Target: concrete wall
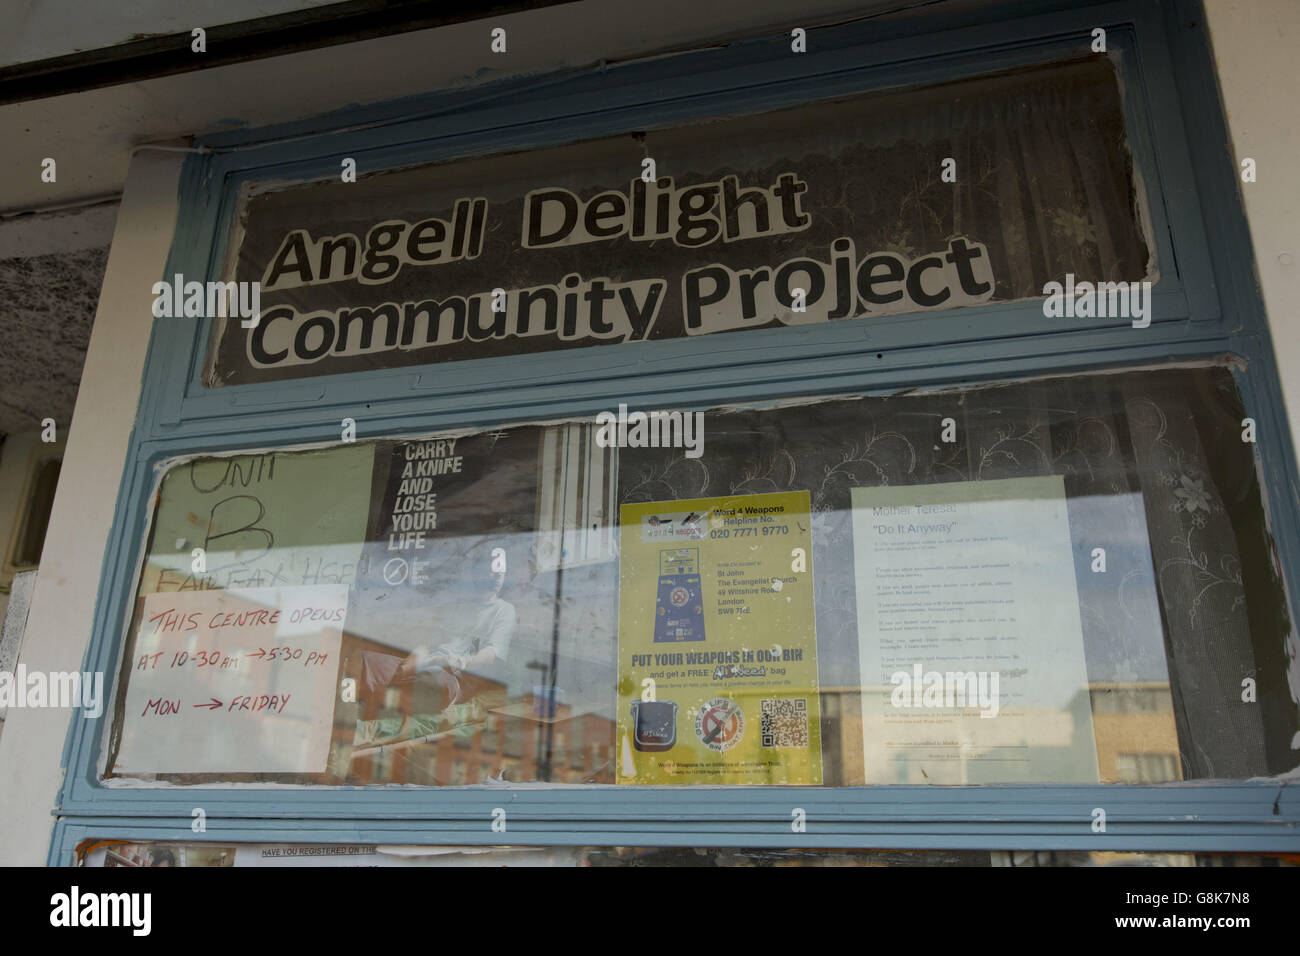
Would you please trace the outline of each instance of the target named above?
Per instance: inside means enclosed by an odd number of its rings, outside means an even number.
[[[178,176],[183,155],[148,153],[135,157],[128,177],[71,428],[20,659],[32,671],[80,671],[91,631],[97,587],[129,439],[139,401],[140,384],[152,321],[150,288],[164,273],[176,221]],[[0,865],[43,865],[47,856],[53,820],[50,813],[63,776],[60,760],[71,714],[67,710],[10,708],[0,744]]]

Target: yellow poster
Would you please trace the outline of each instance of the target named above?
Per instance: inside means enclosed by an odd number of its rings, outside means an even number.
[[[630,504],[621,506],[619,619],[618,782],[622,784],[733,784],[820,785],[822,781],[818,680],[808,491]]]

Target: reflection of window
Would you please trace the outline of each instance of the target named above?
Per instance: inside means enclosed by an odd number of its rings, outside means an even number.
[[[583,758],[584,754],[583,733],[583,718],[578,719],[571,728],[572,736],[572,744],[569,751],[570,761],[570,766],[580,770],[584,765]]]
[[[1116,769],[1121,782],[1132,784],[1143,784],[1164,782],[1177,779],[1177,756],[1172,754],[1117,754],[1115,758]]]
[[[1091,699],[1094,713],[1153,713],[1168,712],[1172,710],[1172,703],[1170,690],[1166,684],[1150,685],[1142,685],[1127,687],[1113,686],[1105,688],[1094,688]]]
[[[465,785],[467,777],[467,766],[464,760],[457,759],[452,761],[450,785]]]
[[[543,436],[540,467],[544,492],[540,500],[537,554],[540,568],[554,569],[563,554],[563,565],[567,567],[612,560],[618,551],[615,539],[616,524],[612,518],[617,512],[617,458],[614,449],[598,447],[592,439],[592,429],[584,424],[548,428]]]
[[[490,715],[481,733],[480,749],[483,754],[497,754],[500,746],[500,737],[498,729],[498,725],[501,718],[497,715]]]
[[[507,756],[516,757],[522,756],[523,750],[524,724],[522,720],[506,718],[505,722],[504,745],[504,752]]]

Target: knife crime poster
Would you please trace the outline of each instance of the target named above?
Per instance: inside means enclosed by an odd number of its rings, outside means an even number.
[[[809,493],[802,491],[628,504],[621,506],[619,618],[618,783],[644,785],[681,784],[820,785],[822,781],[819,695],[812,577]]]

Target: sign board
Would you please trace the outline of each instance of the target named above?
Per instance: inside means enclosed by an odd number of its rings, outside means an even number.
[[[121,773],[323,772],[330,743],[341,637],[347,611],[348,589],[344,584],[307,587],[263,588],[151,594],[145,597],[143,616],[131,659],[120,746],[114,770]]]
[[[805,491],[630,504],[621,507],[619,615],[618,784],[822,784],[820,709],[812,579],[809,494]]]
[[[1095,61],[1028,70],[1003,78],[974,80],[529,151],[361,175],[358,180],[251,188],[245,198],[225,279],[260,284],[260,319],[248,329],[238,318],[224,319],[208,364],[207,383],[217,387],[344,372],[872,318],[1040,296],[1045,283],[1072,273],[1093,278],[1144,279],[1148,257],[1138,220],[1127,202],[1092,210],[1099,197],[1134,196],[1129,157],[1121,138],[1089,137],[1085,191],[1073,158],[1063,163],[1056,129],[1122,129],[1122,107],[1113,68],[1103,57]],[[1029,137],[1003,123],[1041,99],[1053,105],[1031,115],[1051,128]],[[1043,222],[1024,221],[1024,209],[1042,210]]]

